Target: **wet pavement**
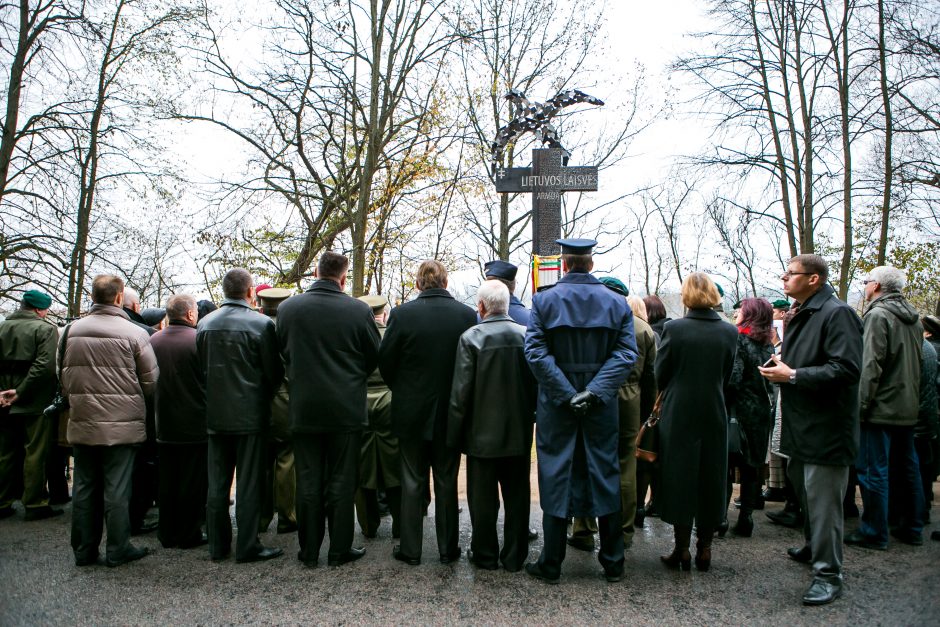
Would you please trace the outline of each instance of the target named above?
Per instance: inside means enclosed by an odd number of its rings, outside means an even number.
[[[324,543],[318,568],[305,568],[296,559],[297,535],[263,534],[265,545],[284,548],[285,556],[266,563],[211,562],[204,548],[189,550],[162,549],[154,533],[135,538],[135,544],[150,548],[155,554],[118,568],[74,566],[69,545],[70,506],[63,517],[37,522],[24,523],[21,513],[0,522],[0,625],[73,624],[185,624],[306,623],[401,624],[478,623],[692,625],[731,624],[940,625],[940,542],[929,541],[929,532],[940,524],[928,525],[924,547],[913,547],[895,542],[884,552],[845,547],[846,596],[827,607],[803,608],[800,598],[810,579],[809,568],[786,558],[785,549],[802,543],[798,532],[771,524],[761,512],[756,512],[754,537],[716,539],[710,573],[665,571],[657,557],[672,549],[671,527],[651,517],[626,554],[626,579],[613,585],[606,582],[594,555],[569,548],[560,586],[549,586],[520,573],[477,570],[462,557],[455,565],[439,565],[433,533],[433,506],[425,525],[425,562],[415,568],[393,560],[390,519],[385,518],[375,540],[357,535],[355,544],[368,548],[364,559],[338,568],[325,567],[328,538]],[[461,520],[461,546],[469,547],[470,523],[465,504]],[[535,496],[531,516],[537,525],[540,513]],[[541,541],[531,544],[530,560],[537,557]],[[932,518],[940,521],[940,507],[933,507]],[[857,522],[848,520],[847,529],[854,529]]]

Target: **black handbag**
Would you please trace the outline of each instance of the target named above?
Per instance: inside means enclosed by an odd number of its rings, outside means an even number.
[[[58,353],[58,364],[60,372],[57,383],[56,392],[51,405],[46,408],[42,413],[48,418],[58,420],[63,412],[67,411],[70,407],[67,396],[63,392],[61,380],[61,371],[64,365],[64,361],[65,349],[69,331],[71,325],[67,325],[64,330]]]
[[[658,456],[654,429],[661,418],[662,397],[663,393],[659,392],[650,416],[641,426],[636,438],[636,448],[635,455],[638,460],[650,463],[655,462]]]
[[[731,454],[743,455],[747,449],[747,440],[746,435],[743,430],[735,415],[733,413],[729,416],[728,433],[728,453]]]

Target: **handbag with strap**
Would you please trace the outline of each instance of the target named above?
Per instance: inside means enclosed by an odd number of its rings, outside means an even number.
[[[661,390],[658,394],[649,418],[642,424],[636,439],[636,451],[635,456],[639,460],[651,463],[655,462],[659,452],[647,448],[643,448],[644,441],[644,437],[657,425],[661,418],[662,400],[663,393]]]
[[[747,438],[733,411],[729,416],[728,431],[728,453],[731,454],[743,455],[747,449]]]

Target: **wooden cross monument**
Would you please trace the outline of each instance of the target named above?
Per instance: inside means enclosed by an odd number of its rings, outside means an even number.
[[[557,148],[533,149],[532,167],[518,167],[499,169],[495,172],[496,191],[503,193],[532,193],[533,254],[541,256],[560,254],[560,247],[555,241],[561,237],[561,193],[568,191],[598,191],[598,168],[592,166],[570,167],[564,165],[567,155],[565,150]]]

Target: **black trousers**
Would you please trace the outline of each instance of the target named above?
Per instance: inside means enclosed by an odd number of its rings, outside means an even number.
[[[515,572],[522,569],[528,556],[528,523],[530,496],[529,472],[530,460],[528,455],[497,458],[483,458],[467,455],[467,498],[472,527],[471,547],[475,562],[484,567],[495,566],[498,559],[508,571]],[[500,505],[500,491],[502,495],[504,511],[503,534],[503,549],[499,550],[497,522]]]
[[[622,513],[619,511],[608,515],[598,517],[598,528],[601,546],[597,559],[607,573],[622,573],[624,561],[624,545],[622,529]],[[544,542],[543,549],[538,561],[543,572],[554,579],[560,576],[561,568],[566,552],[567,519],[551,516],[546,513],[543,517],[543,532]]]
[[[368,538],[375,538],[381,522],[381,517],[379,509],[379,490],[360,487],[356,492],[355,501],[356,515],[363,535]],[[397,486],[392,488],[383,488],[392,521],[392,538],[398,538],[400,533],[401,488]]]
[[[438,550],[441,557],[450,558],[459,553],[459,521],[457,491],[457,481],[460,458],[459,450],[447,447],[443,441],[428,441],[417,439],[399,438],[401,462],[401,496],[400,551],[403,556],[420,559],[423,545],[423,518],[426,507],[425,498],[429,490],[429,470],[433,472],[434,482],[435,519]]]
[[[155,441],[148,440],[140,446],[134,461],[134,467],[132,475],[132,489],[130,505],[130,515],[132,531],[136,532],[144,525],[146,515],[156,502],[158,496],[159,484],[157,450],[157,445]]]
[[[158,443],[159,465],[159,486],[158,503],[160,512],[158,538],[164,548],[189,548],[201,544],[201,523],[204,518],[208,487],[208,444],[204,442],[178,444]]]
[[[229,434],[210,434],[208,449],[208,491],[206,521],[210,557],[221,560],[231,552],[232,528],[229,513],[229,499],[234,474],[237,467],[235,517],[238,531],[235,552],[236,560],[249,559],[262,549],[258,536],[265,471],[267,433],[233,435]]]
[[[294,449],[297,490],[296,508],[300,551],[297,557],[306,564],[316,564],[328,523],[330,538],[328,558],[339,559],[351,549],[354,532],[354,501],[358,480],[358,463],[361,444],[361,431],[352,432],[311,434],[294,433]]]
[[[130,534],[129,502],[131,493],[131,478],[137,446],[133,445],[95,446],[73,445],[74,465],[71,542],[76,561],[92,561],[97,558],[104,525],[107,524],[107,557],[112,560],[121,560],[131,547]]]

